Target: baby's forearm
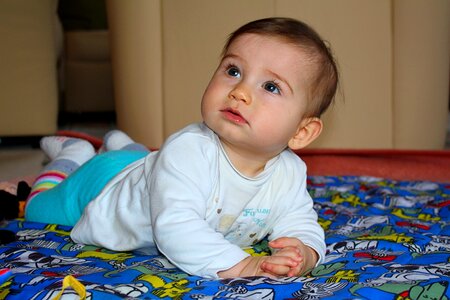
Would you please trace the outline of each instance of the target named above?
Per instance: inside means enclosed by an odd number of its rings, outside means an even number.
[[[242,276],[243,270],[251,263],[252,259],[252,257],[246,257],[245,259],[241,261],[237,264],[230,268],[226,270],[218,272],[218,276],[221,278],[233,278]]]
[[[221,278],[249,277],[250,276],[264,276],[273,277],[273,275],[265,272],[262,270],[261,265],[268,257],[253,257],[249,256],[244,259],[237,264],[230,268],[226,270],[218,272],[218,276]]]
[[[315,267],[318,261],[319,257],[318,253],[312,248],[308,246],[305,245],[305,248],[308,254],[305,255],[305,266],[304,271],[308,271]]]

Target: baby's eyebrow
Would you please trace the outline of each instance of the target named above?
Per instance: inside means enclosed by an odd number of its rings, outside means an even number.
[[[289,89],[292,94],[294,93],[292,88],[289,83],[285,78],[274,72],[270,70],[267,70],[267,72],[271,74],[274,77],[279,80],[283,82],[287,85]]]
[[[230,59],[228,58],[235,59],[240,59],[240,57],[238,55],[230,53],[226,54],[225,54],[222,59],[222,61],[226,59]]]

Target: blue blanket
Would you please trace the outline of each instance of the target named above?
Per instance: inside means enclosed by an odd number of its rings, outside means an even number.
[[[12,271],[0,284],[0,299],[54,299],[83,295],[88,299],[121,299],[125,298],[172,299],[349,299],[448,299],[450,295],[450,229],[449,224],[450,184],[430,182],[395,181],[366,177],[310,177],[308,181],[309,190],[315,201],[315,207],[319,214],[320,222],[326,233],[327,252],[326,261],[303,277],[284,278],[276,280],[260,277],[213,280],[188,275],[182,272],[161,255],[125,252],[119,253],[88,245],[75,244],[69,238],[70,227],[13,220],[4,228],[16,232],[20,240],[0,247],[0,268],[7,268]],[[252,255],[268,255],[267,241],[263,241],[249,250]]]

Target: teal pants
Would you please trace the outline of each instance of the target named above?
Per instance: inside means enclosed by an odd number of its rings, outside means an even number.
[[[103,153],[95,156],[77,169],[58,185],[51,189],[43,191],[36,195],[27,205],[25,212],[25,219],[28,221],[74,226],[80,218],[85,208],[91,200],[95,199],[109,181],[128,165],[148,155],[148,152],[138,151],[117,150]]]

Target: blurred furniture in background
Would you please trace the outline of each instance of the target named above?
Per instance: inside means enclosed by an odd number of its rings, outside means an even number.
[[[106,19],[105,0],[78,0],[74,1],[42,0],[37,1],[19,0],[0,0],[0,145],[30,143],[34,144],[43,135],[54,134],[58,127],[58,115],[62,124],[69,113],[74,115],[81,119],[85,113],[111,112],[115,111],[108,33]]]
[[[111,112],[115,111],[114,101],[108,27],[106,13],[105,0],[60,0],[58,10],[59,15],[64,28],[64,43],[63,76],[63,95],[60,110],[62,116],[82,119],[89,113],[100,113]]]
[[[324,0],[240,0],[220,1],[198,0],[137,0],[131,1],[107,0],[108,18],[110,31],[117,119],[119,126],[137,140],[152,147],[158,147],[167,136],[189,123],[200,120],[200,103],[202,94],[220,59],[220,53],[228,34],[248,21],[269,16],[285,16],[297,18],[310,24],[330,43],[339,62],[342,80],[340,93],[335,104],[324,117],[325,129],[321,137],[311,146],[321,148],[391,148],[414,149],[442,149],[445,141],[448,112],[450,2],[446,0],[344,0],[340,1]]]
[[[65,38],[64,83],[65,81],[64,89],[65,93],[64,102],[62,109],[64,113],[110,112],[115,110],[114,105],[113,87],[108,34],[108,30],[74,30],[65,32]]]
[[[285,16],[297,18],[310,24],[330,43],[339,62],[342,81],[336,103],[324,116],[325,129],[322,135],[311,147],[322,148],[442,149],[445,142],[448,115],[450,2],[446,0],[244,0],[215,1],[205,0],[135,0],[131,1],[105,0],[92,0],[54,1],[0,0],[0,137],[40,135],[52,134],[56,131],[58,112],[81,114],[116,110],[118,127],[126,131],[135,139],[151,147],[159,147],[166,137],[191,122],[200,121],[200,103],[202,94],[218,64],[222,47],[229,33],[248,21],[271,16]]]
[[[45,135],[54,133],[57,127],[58,99],[57,62],[61,52],[62,34],[57,15],[57,0],[49,0],[30,1],[25,0],[0,0],[0,137]]]

